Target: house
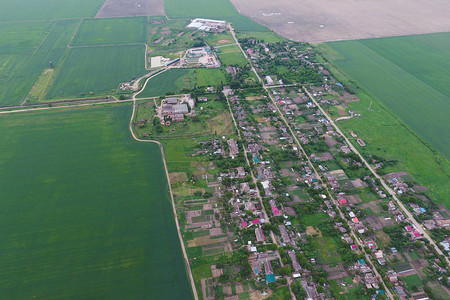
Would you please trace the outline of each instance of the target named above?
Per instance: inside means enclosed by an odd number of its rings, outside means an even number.
[[[267,74],[266,79],[268,85],[273,85],[274,83],[272,78],[268,75]]]
[[[165,103],[170,105],[174,105],[178,104],[178,98],[174,97],[169,97],[171,98],[165,98]]]
[[[259,242],[261,242],[265,240],[265,237],[262,229],[260,228],[256,228],[255,230],[256,240]]]
[[[233,158],[239,153],[239,149],[236,140],[232,139],[231,139],[227,141],[229,147],[230,155]]]
[[[173,113],[176,114],[187,114],[189,112],[188,109],[187,104],[177,104],[172,106],[173,108]]]
[[[412,237],[415,239],[417,239],[421,238],[421,234],[417,231],[413,231],[412,233]]]
[[[356,251],[358,248],[358,246],[354,244],[350,246],[350,247],[352,251]]]

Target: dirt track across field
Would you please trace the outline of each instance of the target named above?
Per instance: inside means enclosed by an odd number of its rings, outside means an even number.
[[[357,39],[442,32],[450,32],[450,6],[448,0],[317,0],[231,0],[240,13],[249,17],[287,38],[297,41],[318,42]]]
[[[136,1],[124,0],[106,0],[104,4],[98,13],[97,12],[96,18],[123,17],[146,16],[159,16],[164,15],[164,0],[140,0]]]

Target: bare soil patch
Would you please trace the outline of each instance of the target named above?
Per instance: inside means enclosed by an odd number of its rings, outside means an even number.
[[[143,16],[160,16],[164,15],[164,0],[140,0],[136,1],[122,0],[106,0],[104,4],[97,14],[96,18],[126,17]]]
[[[169,177],[171,184],[176,184],[174,183],[182,182],[186,181],[188,178],[186,173],[184,172],[171,172],[173,173],[169,173]]]
[[[264,0],[230,0],[241,13],[264,25],[285,37],[293,40],[311,42],[318,42],[407,35],[450,31],[450,7],[447,0],[393,0],[389,1],[375,0],[341,0],[337,1],[321,0],[305,0],[301,1],[283,0],[276,1]]]
[[[315,228],[312,226],[307,226],[306,230],[306,234],[309,235],[317,235],[318,237],[322,237],[321,231],[320,230]]]

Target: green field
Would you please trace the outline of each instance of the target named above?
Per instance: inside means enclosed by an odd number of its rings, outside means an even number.
[[[229,45],[231,46],[222,47],[220,48],[220,52],[218,52],[218,56],[222,64],[226,66],[230,65],[239,66],[244,66],[247,62],[247,61],[241,51],[237,45]]]
[[[127,125],[131,114],[131,105],[107,107],[49,111],[45,112],[7,115],[0,117],[1,138],[0,147],[3,154],[0,158],[0,212],[0,288],[3,299],[190,299],[191,294],[167,190],[167,183],[159,149],[155,144],[137,142],[132,139]]]
[[[229,0],[165,0],[164,2],[166,15],[171,19],[205,18],[222,19],[231,22],[236,30],[261,32],[270,31],[263,26],[244,16],[239,13]]]
[[[225,82],[225,76],[221,69],[171,69],[163,73],[150,79],[147,84],[145,89],[137,96],[141,98],[165,95],[167,93],[180,93],[184,89],[192,89],[195,85],[200,86],[218,85],[222,82]]]
[[[252,38],[257,39],[263,41],[267,43],[271,43],[284,42],[288,40],[272,31],[262,32],[254,31],[250,31],[246,32],[244,31],[237,33],[237,35],[238,39],[243,38]]]
[[[109,92],[115,92],[120,82],[130,81],[136,77],[146,73],[144,62],[145,54],[145,45],[131,45],[129,46],[95,47],[77,48],[71,49],[62,67],[58,72],[54,81],[47,94],[47,98],[58,98],[74,96],[99,95]]]
[[[104,0],[63,0],[65,1],[57,0],[18,0],[12,1],[4,0],[0,0],[0,21],[23,20],[63,19],[89,17],[93,17],[104,3]]]
[[[205,86],[205,87],[210,85],[214,86],[218,86],[221,83],[225,83],[226,79],[224,73],[219,69],[206,69],[202,68],[194,71],[196,75],[196,82],[197,86]]]
[[[450,122],[448,122],[448,113],[450,109],[450,86],[447,81],[450,76],[450,33],[435,34],[353,41],[327,43],[336,52],[331,55],[335,65],[352,78],[362,87],[391,110],[429,143],[450,159]]]
[[[419,287],[423,285],[423,283],[421,279],[417,274],[413,274],[402,278],[401,279],[405,282],[407,289],[411,291],[411,290],[414,286]]]
[[[0,22],[0,55],[11,54],[26,54],[30,55],[43,39],[50,30],[53,24],[52,22],[44,21],[39,21],[35,22],[22,22],[18,23],[14,22]]]
[[[121,44],[139,43],[143,43],[147,42],[147,32],[148,26],[146,17],[136,17],[134,18],[124,18],[102,19],[91,19],[83,20],[70,46],[100,45]]]
[[[37,42],[43,36],[40,30],[34,32],[33,36],[29,35],[24,36],[23,43],[30,45],[36,45],[37,47],[29,51],[29,53],[23,53],[0,55],[0,106],[9,105],[20,104],[31,89],[41,73],[50,67],[49,63],[51,60],[55,68],[59,68],[65,54],[68,50],[67,45],[77,26],[79,20],[66,20],[56,22],[52,25],[49,33],[41,41]],[[22,28],[28,28],[24,24]]]

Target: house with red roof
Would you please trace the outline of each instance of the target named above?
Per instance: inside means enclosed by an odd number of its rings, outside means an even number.
[[[276,206],[272,206],[271,208],[274,215],[275,216],[279,216],[280,214],[279,210]]]

